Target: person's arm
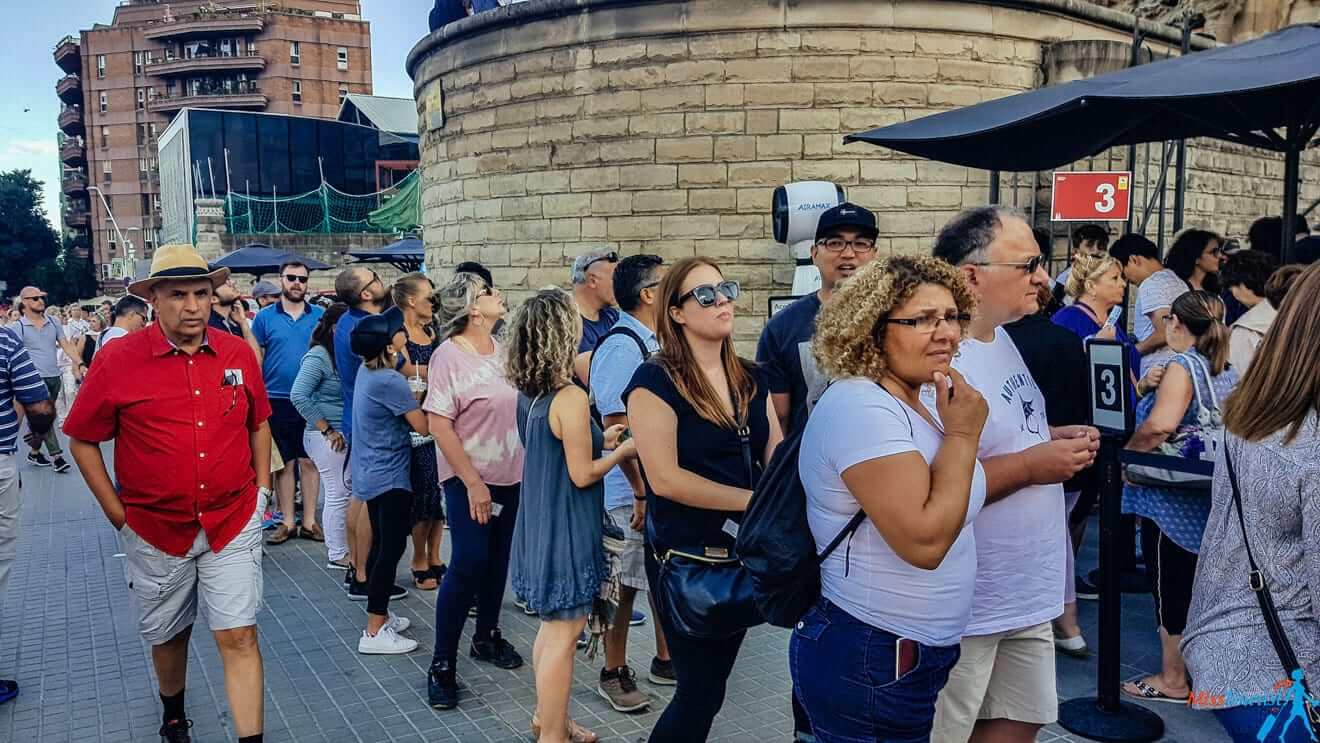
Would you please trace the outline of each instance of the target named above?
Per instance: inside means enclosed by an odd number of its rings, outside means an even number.
[[[270,470],[272,439],[268,421],[262,421],[257,428],[249,433],[249,437],[257,486],[271,489],[272,475]]]
[[[29,429],[28,436],[40,441],[50,430],[55,421],[56,413],[53,402],[48,399],[38,400],[25,404],[15,399],[14,406],[16,417],[15,424],[20,427],[26,417]]]
[[[593,353],[590,351],[580,353],[575,357],[573,366],[575,377],[584,385],[589,385],[591,362]]]
[[[790,393],[782,392],[770,392],[769,399],[773,418],[778,425],[780,432],[787,430],[791,413],[791,397]]]
[[[652,489],[656,495],[693,507],[726,511],[744,511],[752,494],[750,490],[723,485],[702,477],[680,467],[677,458],[677,417],[673,409],[654,393],[644,388],[636,388],[630,393],[626,402],[628,418],[639,457]]]
[[[586,393],[576,386],[570,385],[557,393],[551,403],[549,415],[552,432],[562,441],[565,454],[565,461],[571,481],[578,488],[587,488],[601,480],[615,466],[630,458],[635,457],[635,444],[629,441],[611,448],[622,431],[622,427],[610,426],[606,433],[606,447],[610,449],[600,459],[594,458],[590,407]]]
[[[1320,606],[1320,479],[1313,467],[1308,474],[1303,474],[1299,482],[1300,497],[1293,501],[1301,504],[1301,525],[1303,565],[1302,569],[1303,577],[1298,577],[1309,586],[1311,608]],[[1285,497],[1293,496],[1290,492]]]
[[[1165,323],[1170,313],[1170,308],[1166,306],[1155,310],[1147,314],[1152,324],[1154,329],[1150,336],[1136,344],[1137,350],[1143,355],[1147,355],[1160,349],[1167,345]]]
[[[1182,364],[1170,363],[1157,389],[1155,402],[1147,419],[1137,429],[1125,447],[1130,450],[1144,452],[1152,451],[1166,440],[1177,428],[1192,401],[1194,394],[1192,378]]]
[[[768,465],[775,451],[784,438],[781,420],[777,413],[777,408],[774,399],[767,396],[767,414],[769,429],[766,447],[763,453],[762,465]]]
[[[618,466],[633,491],[633,512],[630,522],[631,528],[640,532],[644,525],[646,506],[646,497],[645,482],[642,477],[638,462],[635,456],[620,462]],[[617,426],[628,426],[628,421],[626,413],[601,416],[602,420],[607,429]]]
[[[987,479],[986,505],[999,501],[1029,486],[1063,483],[1093,463],[1095,456],[1095,443],[1088,438],[1062,438],[1039,444],[1019,452],[980,459]]]
[[[762,378],[768,387],[774,415],[778,422],[781,433],[788,430],[792,411],[791,396],[791,388],[787,379],[789,372],[781,361],[777,350],[778,342],[775,335],[773,326],[767,324],[758,340],[756,352],[756,361],[761,371]]]
[[[427,435],[430,431],[428,418],[426,413],[419,408],[407,412],[403,416],[404,420],[411,426],[413,432],[423,436]]]
[[[303,358],[296,376],[290,390],[290,400],[301,417],[310,422],[314,429],[327,440],[333,450],[337,452],[343,451],[345,447],[342,433],[335,430],[311,396],[333,374],[328,367],[329,361],[321,353],[309,352]]]
[[[249,322],[245,313],[239,312],[239,326],[243,334],[243,338],[251,348],[256,358],[259,367],[264,363],[265,323],[259,319]]]
[[[99,443],[70,438],[69,450],[90,491],[100,506],[107,519],[116,530],[122,529],[126,520],[125,508],[115,488],[106,468]]]
[[[491,493],[464,449],[462,442],[457,435],[451,418],[428,411],[428,431],[432,435],[441,454],[467,489],[470,515],[478,524],[484,525],[489,522],[491,511]]]

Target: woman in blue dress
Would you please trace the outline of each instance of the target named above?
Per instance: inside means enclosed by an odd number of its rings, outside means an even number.
[[[518,429],[524,449],[523,492],[513,536],[511,566],[513,590],[541,620],[533,651],[537,704],[531,731],[538,740],[590,743],[598,738],[568,718],[568,704],[577,639],[583,630],[607,574],[602,538],[604,512],[603,478],[614,466],[637,456],[632,440],[619,442],[625,426],[615,425],[602,432],[593,420],[586,392],[572,383],[574,362],[582,329],[581,317],[570,295],[556,288],[539,292],[521,306],[509,327],[506,369],[509,382],[519,390]]]
[[[1238,372],[1227,365],[1230,331],[1223,321],[1225,308],[1218,296],[1202,290],[1192,290],[1174,300],[1166,326],[1166,338],[1174,354],[1155,393],[1142,398],[1136,409],[1138,427],[1126,448],[1149,453],[1174,440],[1181,456],[1193,459],[1213,459],[1222,438],[1219,409],[1238,381]],[[1199,549],[1211,505],[1209,489],[1180,488],[1128,482],[1124,487],[1122,512],[1142,517],[1141,542],[1155,605],[1162,650],[1162,672],[1124,683],[1123,693],[1144,700],[1185,704],[1191,691],[1179,645],[1186,625]]]

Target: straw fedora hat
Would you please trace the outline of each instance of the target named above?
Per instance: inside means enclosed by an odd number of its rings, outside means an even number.
[[[128,288],[128,292],[139,297],[147,297],[153,286],[161,281],[176,280],[209,279],[214,289],[228,280],[230,272],[228,268],[212,269],[190,244],[168,244],[160,247],[154,253],[148,277],[131,283]]]

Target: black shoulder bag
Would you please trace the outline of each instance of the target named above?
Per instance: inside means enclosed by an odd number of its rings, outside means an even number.
[[[655,594],[662,611],[670,618],[675,630],[689,637],[700,639],[725,639],[765,621],[757,607],[755,588],[751,574],[744,568],[733,549],[707,546],[682,549],[670,549],[658,556],[660,585]],[[755,487],[756,479],[750,444],[750,428],[744,420],[737,431],[748,476],[748,488]],[[731,383],[730,394],[736,416],[737,402]]]
[[[1302,670],[1289,639],[1286,634],[1274,603],[1266,577],[1256,562],[1250,545],[1239,486],[1229,447],[1226,442],[1224,448],[1224,456],[1234,501],[1249,563],[1249,586],[1257,598],[1271,642],[1287,676],[1291,679],[1294,673]],[[1303,674],[1300,680],[1293,683],[1300,683],[1303,695],[1303,701],[1313,738],[1320,737],[1320,711],[1309,700],[1313,698],[1307,680]]]

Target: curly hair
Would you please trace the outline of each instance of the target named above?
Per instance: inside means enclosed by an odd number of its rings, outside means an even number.
[[[1067,283],[1066,294],[1076,300],[1080,299],[1089,287],[1102,278],[1110,270],[1117,268],[1121,270],[1122,266],[1117,259],[1106,253],[1100,253],[1092,255],[1078,254],[1074,259]]]
[[[1266,295],[1266,285],[1270,277],[1278,267],[1278,261],[1269,253],[1252,249],[1239,251],[1228,258],[1221,272],[1221,285],[1227,289],[1239,284],[1260,298]]]
[[[440,338],[445,341],[464,331],[470,319],[472,308],[483,291],[491,288],[480,275],[473,273],[460,272],[455,274],[449,281],[437,288],[432,297],[434,309],[434,320],[440,331]]]
[[[888,368],[883,345],[888,326],[880,321],[910,298],[922,284],[933,284],[945,287],[952,293],[960,314],[971,316],[975,310],[976,299],[966,284],[962,272],[940,259],[921,256],[899,255],[875,260],[864,266],[843,285],[820,311],[813,340],[813,352],[821,372],[830,378],[864,377],[880,382]]]
[[[521,392],[529,397],[552,393],[572,382],[573,366],[582,330],[582,321],[575,302],[569,294],[558,288],[547,288],[539,291],[520,306],[513,318],[508,329],[505,368],[507,380]]]

